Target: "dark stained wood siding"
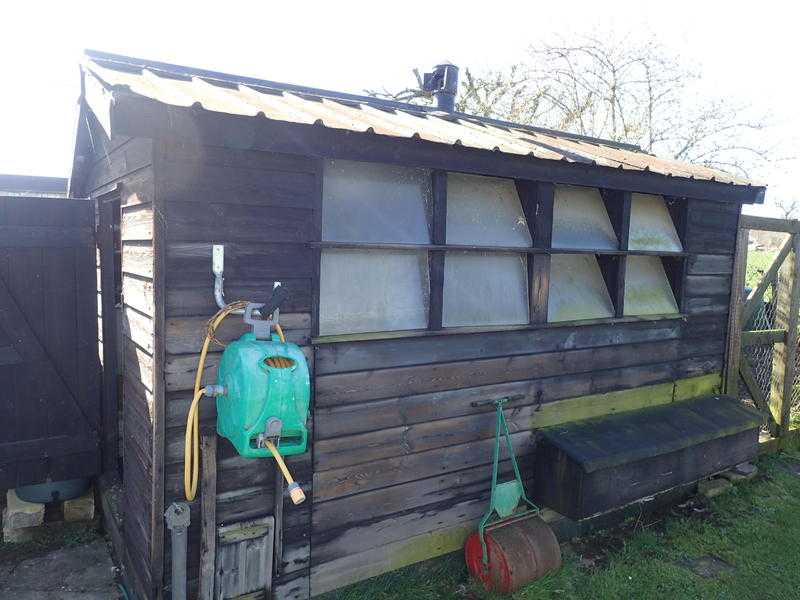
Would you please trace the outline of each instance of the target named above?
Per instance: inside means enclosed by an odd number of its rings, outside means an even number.
[[[216,311],[211,270],[211,244],[225,243],[225,291],[227,300],[267,298],[278,280],[289,290],[289,297],[281,312],[281,322],[288,339],[304,348],[313,369],[310,344],[312,294],[313,252],[307,244],[318,239],[314,233],[320,194],[320,163],[316,160],[263,153],[225,150],[221,148],[163,144],[158,149],[158,195],[165,215],[164,366],[162,374],[166,393],[164,454],[165,504],[184,499],[183,484],[184,431],[199,354],[205,333],[205,323]],[[217,448],[217,490],[216,517],[219,524],[274,514],[275,463],[271,460],[251,460],[240,458],[228,440],[220,439]],[[284,509],[283,560],[273,584],[280,598],[301,598],[309,596],[309,573],[311,502],[295,508],[287,498]],[[198,584],[200,537],[200,494],[191,505],[192,519],[189,535],[188,575],[191,590]],[[305,454],[287,458],[287,464],[311,498],[311,450]],[[217,333],[220,340],[227,343],[247,331],[239,315],[227,318]],[[201,428],[214,430],[216,422],[215,400],[204,398],[200,408]],[[214,382],[222,348],[213,346],[207,358],[204,383]],[[165,557],[171,555],[167,536]],[[169,561],[163,579],[169,581]]]
[[[103,314],[107,332],[112,332],[116,339],[114,351],[104,353],[108,357],[116,357],[116,364],[104,365],[107,377],[121,378],[120,434],[121,438],[122,472],[125,491],[122,508],[124,515],[123,539],[125,544],[123,562],[140,597],[153,598],[153,571],[159,551],[154,525],[158,508],[154,492],[154,431],[157,424],[154,418],[157,403],[154,396],[157,364],[154,354],[156,304],[154,290],[155,255],[153,243],[154,231],[154,202],[153,144],[151,140],[140,138],[115,138],[110,141],[91,118],[94,148],[87,160],[92,160],[70,193],[90,196],[99,203],[119,195],[122,305],[113,309],[113,314]],[[108,273],[98,272],[98,281],[112,282],[114,278]],[[107,341],[100,338],[101,353]],[[102,296],[102,289],[98,289],[98,301]]]
[[[320,165],[317,160],[259,152],[158,142],[155,163],[157,199],[164,221],[160,260],[138,254],[135,245],[125,249],[139,272],[134,286],[153,277],[153,265],[163,260],[163,303],[163,365],[148,365],[163,382],[164,416],[163,463],[164,505],[183,498],[183,433],[205,322],[215,311],[210,268],[212,243],[225,243],[226,298],[265,298],[278,279],[291,291],[281,319],[289,338],[305,348],[314,372],[313,448],[288,462],[312,501],[298,508],[284,503],[284,554],[275,588],[285,597],[302,598],[453,549],[453,539],[470,529],[485,508],[493,428],[490,412],[469,407],[472,399],[522,393],[509,416],[516,448],[528,470],[538,419],[565,399],[665,383],[720,371],[723,363],[728,290],[733,248],[725,230],[738,214],[738,205],[681,200],[687,203],[685,278],[683,284],[686,318],[472,333],[443,332],[418,337],[311,345],[319,250],[307,243],[319,240]],[[228,523],[273,513],[275,469],[271,461],[242,460],[226,440],[218,443],[217,523]],[[199,497],[193,504],[188,569],[191,589],[197,585],[200,535]],[[237,317],[229,318],[219,332],[222,341],[232,340],[246,330]],[[215,427],[214,400],[201,401],[201,427]],[[214,348],[208,357],[205,382],[213,381],[222,349]],[[162,583],[169,580],[169,539],[166,535]],[[131,217],[137,231],[149,232],[148,223]],[[147,299],[142,299],[137,312],[150,310]]]
[[[17,195],[0,192],[0,388],[3,392],[0,408],[0,490],[55,480],[94,476],[100,472],[101,462],[102,411],[100,401],[100,367],[97,355],[94,256],[92,231],[94,220],[89,200]]]
[[[520,394],[524,397],[511,404],[507,416],[523,470],[529,473],[537,423],[552,419],[560,400],[669,382],[722,371],[731,270],[739,206],[683,199],[687,203],[685,241],[687,253],[683,286],[686,318],[497,332],[430,335],[409,338],[320,344],[315,347],[315,424],[311,575],[313,595],[453,549],[486,508],[494,421],[490,408],[471,408],[472,400]]]

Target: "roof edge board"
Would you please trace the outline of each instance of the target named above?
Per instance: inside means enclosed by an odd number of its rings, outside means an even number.
[[[442,110],[434,106],[419,105],[362,95],[273,81],[168,63],[87,49],[83,52],[89,59],[110,62],[145,69],[218,80],[224,82],[263,87],[325,97],[334,100],[361,102],[393,109],[429,114],[440,115]],[[468,120],[479,123],[486,123],[502,127],[555,136],[593,144],[599,144],[615,148],[645,153],[640,146],[633,144],[517,123],[458,112],[447,113],[448,118]]]
[[[448,144],[266,119],[260,119],[253,126],[253,117],[173,106],[129,92],[119,91],[114,93],[110,119],[112,129],[116,134],[224,146],[237,149],[266,151],[300,155],[409,165],[502,177],[532,179],[557,183],[610,188],[636,192],[723,202],[763,203],[766,187],[746,185],[663,175],[648,171],[634,171],[538,158],[466,147],[454,147]],[[189,138],[184,132],[194,132],[195,137]],[[223,119],[228,122],[223,126],[219,122]]]

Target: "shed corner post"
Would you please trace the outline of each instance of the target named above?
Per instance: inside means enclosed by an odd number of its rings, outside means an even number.
[[[728,329],[725,368],[724,393],[729,396],[738,397],[739,368],[741,353],[741,340],[744,293],[747,258],[749,234],[750,230],[746,228],[738,228],[732,274],[728,321]]]

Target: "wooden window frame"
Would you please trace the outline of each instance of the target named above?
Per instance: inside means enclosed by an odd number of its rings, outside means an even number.
[[[316,277],[320,275],[322,251],[326,249],[397,250],[427,251],[429,272],[429,313],[428,328],[421,330],[395,330],[383,332],[330,335],[315,338],[313,342],[371,339],[482,331],[493,331],[586,325],[590,324],[686,318],[684,295],[687,259],[685,232],[688,207],[686,199],[663,196],[684,251],[629,250],[629,240],[632,191],[600,189],[604,205],[619,243],[619,248],[612,250],[553,248],[552,241],[555,182],[513,179],[533,242],[530,247],[447,244],[446,239],[447,203],[447,174],[456,171],[432,170],[432,204],[429,216],[431,244],[423,244],[323,241],[311,242],[315,251]],[[529,322],[524,325],[443,327],[444,265],[446,253],[452,251],[527,255]],[[590,254],[596,257],[614,308],[614,317],[585,320],[547,322],[551,257],[555,254]],[[624,316],[624,298],[627,257],[633,255],[660,257],[678,306],[678,313],[661,315]]]

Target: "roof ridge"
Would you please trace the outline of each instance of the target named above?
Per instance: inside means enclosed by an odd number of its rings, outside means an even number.
[[[361,102],[378,107],[447,117],[557,137],[593,144],[628,150],[647,154],[638,145],[556,130],[463,113],[458,112],[444,113],[436,107],[414,104],[362,95],[305,86],[219,72],[169,63],[86,49],[83,54],[91,60],[100,63],[116,63],[122,65],[185,76],[191,76],[248,86],[255,86],[328,98],[333,100]]]

